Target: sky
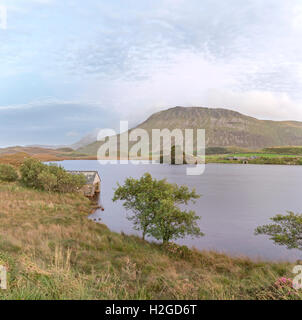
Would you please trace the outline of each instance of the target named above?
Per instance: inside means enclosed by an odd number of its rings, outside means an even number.
[[[119,120],[128,120],[130,126],[138,124],[154,112],[176,106],[199,106],[227,108],[262,119],[283,120],[302,120],[302,0],[265,0],[113,0],[0,0],[0,146],[42,144],[67,145],[75,142],[96,128],[119,128]],[[6,12],[5,24],[3,12]]]

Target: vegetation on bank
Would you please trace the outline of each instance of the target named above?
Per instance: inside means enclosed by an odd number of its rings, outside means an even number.
[[[60,192],[58,193],[77,192],[86,184],[86,180],[85,176],[81,174],[77,175],[70,174],[63,168],[54,164],[46,165],[37,160],[32,158],[29,158],[24,160],[23,164],[19,167],[19,173],[12,165],[6,164],[0,164],[0,181],[11,182],[19,180],[22,185],[30,188],[47,191]],[[20,173],[20,179],[18,178]]]
[[[302,165],[302,147],[290,147],[274,147],[255,150],[245,148],[233,147],[207,147],[205,151],[206,157],[206,163],[242,163],[242,160],[231,160],[232,157],[239,157],[249,158],[247,163],[254,164],[268,164],[291,165]],[[2,153],[0,148],[0,163],[12,165],[18,169],[26,159],[31,158],[46,162],[68,160],[97,160],[96,154],[73,151],[67,148],[54,150],[50,150],[41,148],[23,148],[15,148],[8,153]],[[175,150],[172,146],[171,153],[172,164],[175,163]],[[164,162],[161,155],[155,155],[155,159],[159,156],[160,162]],[[24,151],[20,152],[19,153],[19,149]],[[152,156],[150,153],[150,160]]]
[[[302,157],[299,157],[291,155],[286,155],[282,156],[273,154],[259,154],[252,153],[248,154],[229,154],[224,156],[218,155],[206,156],[206,163],[225,163],[240,164],[244,163],[253,164],[259,164],[282,165],[302,165]]]
[[[180,209],[179,205],[186,205],[191,201],[195,202],[201,196],[196,193],[194,188],[191,192],[188,187],[169,183],[164,179],[161,180],[153,179],[149,173],[145,173],[140,179],[127,178],[123,186],[119,184],[114,193],[113,201],[122,200],[125,208],[132,213],[127,216],[128,220],[132,221],[136,230],[141,230],[143,235],[144,240],[146,235],[162,241],[164,245],[171,240],[175,240],[186,236],[199,237],[203,235],[196,221],[201,219],[194,211],[190,210],[189,211]]]
[[[8,164],[0,164],[0,181],[11,182],[16,181],[18,178],[18,174],[14,167]]]
[[[73,192],[79,191],[86,183],[86,179],[84,175],[74,175],[69,173],[63,168],[54,164],[46,165],[35,159],[26,159],[20,168],[21,177],[20,181],[23,185],[31,188],[62,193]]]
[[[8,271],[8,290],[0,290],[0,299],[297,299],[301,298],[301,292],[289,292],[282,279],[292,277],[293,263],[254,262],[247,258],[236,258],[213,252],[201,252],[172,244],[162,245],[147,242],[136,237],[112,232],[104,225],[86,219],[92,209],[89,200],[78,194],[62,194],[25,188],[16,182],[11,183],[4,182],[0,184],[0,264],[6,266]]]
[[[255,235],[264,234],[270,236],[270,239],[274,241],[276,244],[280,245],[285,246],[289,249],[297,249],[302,250],[302,214],[296,214],[292,212],[289,212],[285,215],[278,214],[270,219],[273,223],[261,226],[258,227],[255,231]]]

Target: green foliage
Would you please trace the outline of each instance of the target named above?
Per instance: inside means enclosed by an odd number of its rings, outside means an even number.
[[[74,175],[66,173],[58,177],[58,183],[56,189],[57,192],[65,193],[70,192],[75,192],[82,188],[85,184],[86,183],[86,179],[84,175]]]
[[[269,235],[274,242],[279,245],[283,245],[290,249],[296,248],[297,249],[302,250],[302,214],[295,214],[289,211],[287,215],[281,215],[279,214],[270,219],[275,223],[258,227],[255,231],[255,235],[262,234]]]
[[[229,152],[228,148],[222,147],[208,147],[207,149],[206,147],[205,154],[207,155],[224,154],[228,154]]]
[[[57,185],[57,177],[53,174],[51,173],[46,170],[44,171],[43,171],[38,175],[37,180],[38,183],[41,187],[43,189],[46,191],[53,191]]]
[[[27,159],[23,164],[20,169],[21,173],[21,181],[25,186],[37,189],[48,191],[61,192],[59,193],[76,192],[86,184],[86,179],[84,175],[73,175],[67,172],[64,168],[53,165],[47,165],[42,163],[37,160],[33,159]]]
[[[276,147],[264,148],[263,151],[269,153],[281,154],[286,155],[302,155],[302,147],[296,147],[291,146],[287,147]]]
[[[182,211],[177,205],[186,205],[190,201],[200,197],[194,190],[189,191],[188,187],[184,186],[179,187],[175,184],[171,184],[164,180],[159,180],[153,179],[149,173],[145,173],[140,179],[127,178],[123,186],[119,185],[114,194],[113,201],[121,200],[124,201],[123,207],[132,212],[127,218],[134,223],[134,229],[143,231],[143,239],[147,234],[166,243],[170,240],[181,238],[187,235],[198,236],[202,235],[196,221],[201,218],[197,217],[194,211]]]
[[[10,165],[6,164],[0,164],[0,181],[12,182],[17,180],[18,179],[18,175],[14,167]]]
[[[21,181],[25,186],[38,189],[42,187],[41,186],[38,180],[38,177],[41,172],[45,169],[45,165],[43,164],[39,161],[35,159],[30,158],[25,160],[20,169],[21,175]]]
[[[196,236],[203,236],[197,224],[197,220],[201,218],[197,216],[194,211],[183,211],[176,206],[173,199],[162,199],[162,200],[154,219],[150,227],[149,234],[155,238],[164,242],[162,243],[166,243],[174,239],[183,238],[187,235]]]
[[[287,300],[302,299],[302,290],[294,290],[288,286],[279,288],[280,277],[292,278],[295,263],[253,261],[244,257],[232,257],[217,252],[199,251],[170,243],[164,246],[143,241],[137,237],[112,232],[103,224],[94,223],[86,218],[91,212],[91,202],[82,196],[71,194],[46,193],[23,187],[18,184],[2,183],[0,187],[0,264],[8,269],[8,290],[0,290],[0,300],[117,300],[121,299],[166,300],[220,300],[283,299]],[[26,221],[20,229],[20,221]]]

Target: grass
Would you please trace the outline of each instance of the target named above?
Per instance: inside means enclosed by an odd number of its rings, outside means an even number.
[[[248,158],[254,156],[258,159],[249,160],[249,164],[268,164],[291,165],[302,165],[302,147],[275,147],[258,150],[254,150],[232,147],[211,147],[206,149],[206,163],[243,163],[239,160],[228,160],[227,157],[246,157]],[[69,152],[62,152],[66,149],[52,150],[50,152],[41,148],[37,148],[40,153],[31,154],[24,152],[15,152],[10,154],[6,153],[0,154],[0,163],[10,164],[18,168],[23,163],[25,159],[31,157],[45,162],[48,161],[77,160],[97,160],[97,157],[75,151]]]
[[[18,153],[6,154],[1,154],[0,152],[0,163],[9,164],[14,166],[15,167],[20,167],[26,158],[32,158],[37,159],[44,162],[51,161],[75,160],[96,160],[96,157],[93,157],[85,155],[78,154],[74,152],[70,153],[58,153],[52,154],[44,153],[34,154],[30,154],[23,152],[16,152]]]
[[[242,159],[235,160],[233,159],[229,159],[229,157],[237,157],[248,158],[248,164],[268,164],[273,165],[271,164],[284,165],[302,165],[302,156],[292,155],[269,154],[267,153],[234,153],[236,154],[216,155],[206,155],[206,163],[243,163]],[[255,159],[251,159],[251,157],[256,157]]]
[[[91,203],[85,198],[77,194],[56,194],[26,189],[16,183],[0,183],[0,263],[8,268],[8,290],[0,290],[0,299],[300,299],[302,295],[292,294],[274,287],[275,281],[282,276],[292,277],[291,271],[294,264],[283,262],[278,263],[258,261],[254,262],[247,258],[235,258],[214,252],[201,252],[174,245],[164,246],[143,241],[137,237],[112,232],[104,225],[86,219],[91,210]]]
[[[237,157],[254,157],[252,156],[259,157],[272,158],[289,157],[298,157],[295,155],[288,155],[284,154],[284,155],[269,153],[237,153],[235,154],[229,154],[226,156]]]

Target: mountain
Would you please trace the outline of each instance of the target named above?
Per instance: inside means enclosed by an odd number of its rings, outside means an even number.
[[[24,147],[32,148],[36,148],[51,149],[58,149],[67,148],[70,146],[66,145],[43,145],[35,144],[33,145],[27,145]]]
[[[90,144],[96,141],[98,136],[98,131],[99,133],[100,129],[96,129],[89,133],[80,140],[79,141],[75,143],[70,146],[72,149],[76,150],[80,148]]]
[[[136,127],[144,129],[151,133],[152,129],[162,129],[166,128],[170,130],[177,129],[205,129],[206,135],[206,147],[235,147],[255,149],[276,146],[295,146],[302,145],[302,122],[292,121],[282,121],[260,120],[228,109],[197,107],[177,107],[159,112],[152,115],[145,121]],[[81,148],[78,151],[91,154],[96,154],[99,147],[103,142],[96,141]]]

